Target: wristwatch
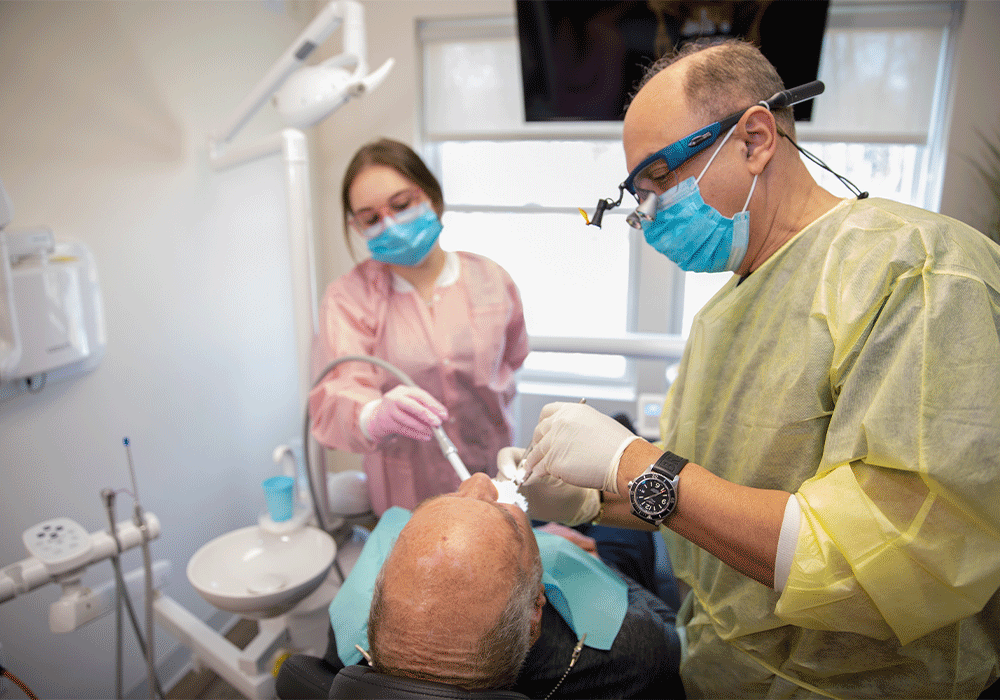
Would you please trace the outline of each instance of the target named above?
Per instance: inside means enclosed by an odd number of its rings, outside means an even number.
[[[676,508],[679,478],[679,472],[690,461],[667,451],[642,473],[628,483],[630,504],[633,515],[656,526],[660,525]]]

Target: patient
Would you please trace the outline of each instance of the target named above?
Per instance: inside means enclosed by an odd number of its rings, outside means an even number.
[[[526,515],[517,506],[498,504],[496,488],[484,474],[475,474],[454,493],[422,501],[411,516],[400,508],[388,510],[372,533],[358,562],[330,607],[333,635],[325,659],[336,667],[361,660],[353,645],[367,646],[373,668],[387,674],[454,684],[470,690],[508,688],[532,697],[579,697],[684,697],[678,676],[680,646],[674,623],[676,610],[626,576],[620,575],[566,537],[593,551],[599,543],[565,527],[560,537],[542,528],[533,531]],[[362,609],[369,594],[371,598],[366,641]],[[384,563],[376,578],[374,570],[384,558]]]

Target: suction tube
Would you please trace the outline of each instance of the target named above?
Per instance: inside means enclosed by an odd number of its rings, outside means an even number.
[[[314,389],[334,367],[344,362],[351,361],[362,361],[381,367],[395,376],[405,385],[416,388],[420,388],[408,375],[390,363],[379,358],[363,355],[348,355],[336,359],[326,366],[312,385]],[[465,481],[472,476],[460,458],[456,447],[440,426],[432,430],[443,454],[455,471],[461,481]],[[319,505],[320,501],[313,479],[309,455],[310,421],[309,407],[307,400],[303,433],[304,456],[308,481],[315,511],[318,522],[324,529],[328,529]]]

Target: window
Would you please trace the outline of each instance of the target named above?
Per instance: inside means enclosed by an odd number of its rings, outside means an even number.
[[[579,206],[591,213],[597,200],[614,195],[625,173],[620,123],[525,123],[523,115],[516,30],[513,16],[470,20],[436,20],[419,24],[424,80],[421,133],[425,157],[442,179],[446,198],[444,247],[481,252],[505,266],[521,289],[531,336],[617,336],[629,332],[687,335],[693,315],[730,275],[684,273],[645,244],[641,236],[627,227],[622,209],[605,215],[603,229],[584,225]],[[940,197],[948,74],[960,3],[943,2],[859,4],[832,2],[819,73],[827,91],[816,100],[813,122],[797,124],[799,142],[872,196],[881,196],[936,210]],[[629,392],[663,392],[666,361],[653,365],[621,356],[535,352],[525,365],[522,380],[587,382],[620,387]],[[835,194],[849,196],[843,185],[826,172],[808,163],[818,182]]]
[[[926,3],[901,5],[889,3],[863,4],[831,3],[820,66],[820,77],[828,88],[816,101],[813,121],[797,128],[801,144],[869,194],[896,200],[936,211],[940,205],[946,125],[945,108],[949,87],[955,28],[960,18],[960,3]],[[836,194],[844,190],[832,175],[809,165],[818,182]]]
[[[615,193],[625,167],[620,124],[578,125],[524,124],[514,17],[485,21],[434,21],[420,25],[425,86],[423,132],[424,154],[442,180],[446,199],[445,228],[441,238],[444,248],[472,250],[496,260],[512,275],[522,294],[529,332],[534,336],[619,336],[630,331],[680,331],[667,325],[670,310],[662,305],[650,313],[658,321],[644,325],[635,304],[643,258],[656,256],[624,222],[624,209],[606,214],[602,229],[586,225],[579,208],[592,212],[597,201]],[[587,382],[613,392],[613,386],[624,387],[631,396],[636,377],[635,361],[619,355],[532,352],[521,373],[522,380]],[[666,270],[664,301],[672,303],[674,278],[681,279],[677,268]]]
[[[560,141],[475,141],[446,141],[438,144],[441,174],[448,202],[441,242],[446,249],[473,250],[495,260],[512,275],[522,294],[529,333],[545,335],[619,335],[629,329],[627,322],[630,294],[632,241],[622,215],[610,216],[603,230],[587,226],[576,206],[583,180],[590,178],[594,192],[607,172],[621,172],[623,158],[619,145],[608,142]],[[552,353],[532,353],[525,365],[525,372],[548,372],[583,375],[604,380],[624,379],[628,373],[624,357]],[[574,171],[580,163],[590,163],[590,173],[578,177]],[[510,163],[526,164],[512,170]]]

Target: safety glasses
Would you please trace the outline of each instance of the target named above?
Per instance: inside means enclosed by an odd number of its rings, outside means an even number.
[[[396,193],[390,197],[386,203],[378,207],[367,207],[348,214],[348,222],[357,233],[366,239],[374,238],[385,230],[388,221],[397,223],[414,218],[418,213],[416,207],[426,201],[427,197],[419,187],[413,187]],[[413,210],[411,217],[409,210]]]

